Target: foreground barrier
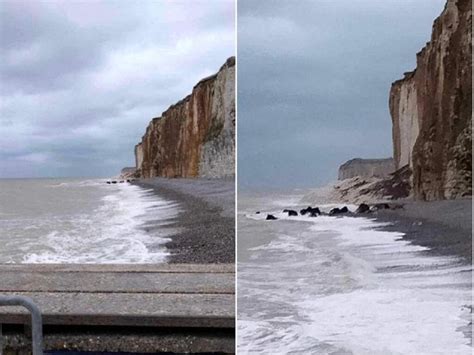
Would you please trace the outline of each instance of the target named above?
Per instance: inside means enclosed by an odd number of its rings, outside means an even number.
[[[31,314],[32,343],[32,351],[33,355],[43,355],[42,345],[43,341],[42,326],[42,316],[40,310],[36,305],[29,297],[19,296],[0,296],[0,306],[21,306],[27,309]],[[2,346],[1,341],[2,337],[1,328],[1,323],[0,325],[0,355],[2,352]]]

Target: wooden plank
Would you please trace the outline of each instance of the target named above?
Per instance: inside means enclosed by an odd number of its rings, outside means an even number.
[[[147,272],[178,273],[235,273],[235,264],[163,264],[0,264],[0,272],[5,271],[23,271],[46,272],[54,271],[55,272],[79,272],[83,273],[104,272],[126,272],[130,273],[137,272],[143,273]]]
[[[190,327],[223,328],[235,328],[234,306],[235,302],[234,295],[226,294],[180,294],[108,293],[30,293],[26,292],[20,294],[32,298],[42,311],[44,324],[67,325],[95,325],[118,326]],[[15,307],[0,307],[0,323],[24,323],[28,321],[29,315],[24,309]],[[7,292],[1,294],[12,295],[16,293]]]
[[[20,270],[16,271],[0,271],[0,293],[7,292],[72,292],[95,293],[185,293],[234,294],[235,274],[231,273],[163,273],[159,272],[149,273],[131,273],[127,272],[111,273],[103,273],[57,272],[25,271]]]

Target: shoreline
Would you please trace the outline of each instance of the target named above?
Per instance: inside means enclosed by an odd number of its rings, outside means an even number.
[[[388,344],[387,351],[415,352],[421,348],[442,350],[449,339],[455,347],[472,346],[470,339],[472,333],[471,312],[471,268],[466,259],[435,257],[435,255],[464,255],[470,244],[469,231],[460,236],[456,224],[469,228],[470,200],[423,204],[404,200],[407,205],[404,210],[381,211],[364,214],[347,213],[340,218],[327,216],[310,219],[301,216],[298,208],[307,208],[301,202],[293,203],[292,195],[287,199],[269,193],[266,198],[258,199],[251,195],[238,203],[243,207],[239,219],[239,248],[250,248],[244,260],[239,256],[238,277],[246,291],[239,295],[243,310],[239,317],[244,320],[239,330],[244,339],[256,346],[271,346],[271,340],[266,344],[254,334],[275,334],[274,340],[284,332],[278,322],[268,325],[267,320],[270,315],[285,316],[285,336],[296,341],[287,344],[289,351],[301,350],[300,345],[306,338],[299,338],[297,316],[301,314],[311,321],[315,341],[309,344],[350,344],[344,348],[331,350],[338,352],[353,350],[352,341],[356,344],[366,336],[375,333],[370,342],[372,352]],[[443,248],[442,240],[433,239],[433,233],[441,229],[463,241],[455,250]],[[402,348],[392,347],[389,343],[394,328],[403,336]],[[334,205],[341,207],[344,203],[318,203],[314,201],[309,205],[320,208],[326,213]],[[375,232],[387,229],[408,234],[403,238],[397,235],[385,235]],[[403,240],[408,240],[414,244],[430,246],[432,250],[421,251]],[[425,334],[433,335],[440,331],[438,343],[434,336],[433,349]],[[283,209],[298,210],[298,218],[282,213]],[[264,216],[275,212],[276,221],[266,221]],[[431,217],[432,212],[445,209],[445,213]],[[392,226],[375,226],[379,222],[391,222]],[[336,332],[341,327],[351,330],[346,333]],[[450,234],[447,239],[446,244],[454,244]],[[259,217],[251,215],[260,210]],[[409,227],[414,223],[419,230]],[[326,235],[332,229],[336,234]],[[293,323],[295,331],[289,332]],[[265,277],[259,276],[261,272],[266,273]],[[427,219],[421,219],[424,213]]]
[[[131,183],[140,187],[153,189],[155,194],[166,199],[176,201],[179,205],[181,210],[177,217],[170,226],[179,230],[176,234],[168,237],[172,240],[164,244],[170,252],[169,263],[219,264],[226,263],[235,263],[235,220],[234,215],[235,205],[234,201],[235,191],[234,179],[202,179],[198,178],[192,179],[176,178],[172,179],[162,178],[153,178],[151,179],[141,179]],[[150,234],[158,227],[150,226],[146,229]]]
[[[462,263],[472,264],[472,234],[471,230],[472,222],[472,199],[459,199],[457,200],[449,200],[425,202],[406,200],[401,203],[405,206],[401,209],[393,210],[382,210],[369,214],[354,215],[363,217],[374,218],[378,221],[390,223],[388,226],[380,227],[381,230],[400,232],[406,234],[401,238],[412,243],[412,244],[430,248],[423,252],[429,255],[439,256],[458,257]]]
[[[418,201],[408,198],[390,200],[366,199],[362,201],[370,205],[383,202],[389,204],[402,205],[404,208],[389,210],[379,210],[374,212],[358,214],[352,213],[351,216],[355,217],[372,218],[380,222],[390,223],[391,225],[380,227],[381,230],[391,231],[404,233],[403,240],[409,241],[413,244],[430,248],[424,252],[428,255],[460,257],[463,262],[472,264],[472,256],[473,252],[472,245],[472,198],[467,197],[452,200]],[[333,188],[330,184],[323,187],[315,188],[304,195],[300,202],[306,204],[317,206],[320,200],[323,204],[346,205],[353,205],[357,206],[361,203],[356,198],[352,200],[342,200],[333,193]]]

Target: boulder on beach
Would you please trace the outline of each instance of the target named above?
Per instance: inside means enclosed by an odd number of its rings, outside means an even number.
[[[284,213],[288,213],[289,216],[298,216],[298,215],[297,211],[288,209],[283,210]]]
[[[356,211],[356,213],[366,213],[370,212],[370,208],[367,204],[363,203],[361,204],[360,204]]]
[[[350,212],[349,211],[347,207],[348,206],[345,206],[341,208],[334,208],[330,210],[329,214],[330,216],[335,215],[342,214]]]
[[[266,220],[277,220],[277,219],[274,215],[268,214],[267,215]]]
[[[316,216],[321,214],[321,212],[318,207],[312,208],[314,207],[309,206],[305,209],[300,210],[300,214],[303,215],[308,214],[312,217],[316,217]]]
[[[329,211],[329,215],[335,215],[340,213],[340,209],[338,208],[334,208]]]
[[[316,217],[322,214],[321,213],[321,212],[318,207],[314,208],[310,208],[312,209],[308,211],[310,217]]]

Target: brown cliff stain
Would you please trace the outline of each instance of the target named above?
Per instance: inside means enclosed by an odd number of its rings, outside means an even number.
[[[169,178],[178,177],[196,177],[200,175],[199,168],[202,147],[211,131],[216,130],[215,118],[212,109],[216,99],[215,93],[218,75],[235,66],[235,59],[230,57],[218,73],[202,80],[194,86],[191,94],[182,100],[168,108],[161,116],[153,119],[148,126],[141,142],[134,148],[137,160],[137,169],[141,177],[148,178],[160,176]],[[221,133],[223,126],[216,126],[220,127],[220,132],[211,132],[215,135]],[[139,159],[139,150],[141,150],[143,157]]]
[[[442,13],[434,22],[431,40],[417,55],[417,66],[415,72],[392,85],[390,96],[390,110],[393,122],[394,156],[396,160],[401,149],[400,140],[401,131],[399,125],[398,109],[400,104],[400,88],[412,79],[416,88],[416,96],[417,112],[407,113],[418,119],[419,133],[414,145],[411,157],[411,164],[413,172],[413,194],[416,199],[430,200],[461,197],[472,194],[472,151],[471,138],[472,110],[471,104],[472,86],[472,59],[471,55],[472,47],[472,0],[448,0],[445,8]]]

